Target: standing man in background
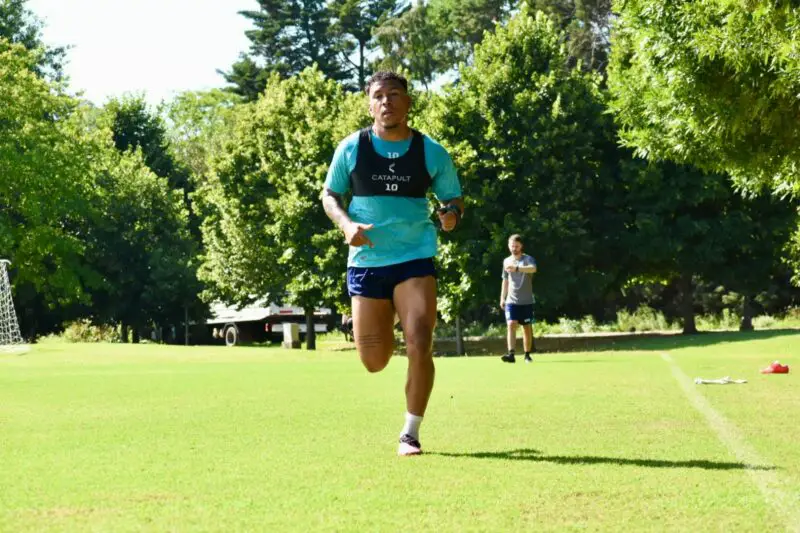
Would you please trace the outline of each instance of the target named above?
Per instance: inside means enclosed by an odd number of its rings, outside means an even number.
[[[451,231],[457,226],[464,212],[460,183],[450,156],[440,144],[408,126],[407,115],[411,104],[407,79],[393,72],[378,72],[367,81],[366,88],[373,125],[346,137],[336,149],[322,193],[323,206],[327,215],[341,230],[350,247],[347,272],[347,284],[352,303],[353,336],[360,359],[368,372],[378,372],[387,366],[393,351],[395,313],[399,318],[405,337],[408,362],[405,424],[400,433],[398,455],[420,455],[419,429],[433,388],[435,370],[432,352],[433,333],[437,316],[436,274],[433,259],[437,252],[437,230],[430,218],[431,208],[426,195],[430,188],[441,204],[436,211],[442,231]],[[347,192],[353,195],[346,212],[342,198]]]
[[[500,304],[500,308],[504,311],[507,324],[507,344],[508,352],[500,358],[503,362],[515,363],[516,331],[519,324],[523,326],[523,339],[526,363],[533,362],[530,353],[534,350],[532,325],[533,321],[533,306],[534,300],[532,286],[533,275],[537,270],[536,261],[530,256],[523,253],[523,243],[520,235],[514,234],[508,239],[508,247],[511,255],[504,260],[503,265]]]

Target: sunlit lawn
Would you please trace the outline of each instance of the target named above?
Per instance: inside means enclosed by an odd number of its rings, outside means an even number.
[[[772,331],[745,335],[724,334],[639,340],[614,344],[614,350],[541,355],[534,364],[503,365],[496,357],[437,357],[437,383],[421,436],[426,455],[398,459],[395,445],[404,414],[405,359],[397,356],[383,373],[369,375],[352,352],[324,344],[316,353],[260,347],[246,348],[44,344],[22,356],[0,355],[0,531],[547,531],[551,530],[664,531],[778,531],[800,527],[789,503],[800,505],[800,387],[800,332]],[[746,385],[690,385],[742,440],[732,443],[691,402],[662,354],[667,353],[687,378],[728,376],[750,380]],[[787,376],[763,376],[757,371],[776,358],[797,367]],[[747,466],[737,455],[737,446],[755,450],[761,463]],[[773,485],[766,494],[758,482],[766,476]]]

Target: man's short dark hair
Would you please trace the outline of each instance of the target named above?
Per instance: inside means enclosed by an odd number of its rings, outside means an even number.
[[[372,84],[390,81],[396,81],[403,87],[406,92],[408,92],[408,82],[406,78],[399,74],[389,71],[380,71],[373,74],[367,81],[365,85],[365,93],[369,95]]]

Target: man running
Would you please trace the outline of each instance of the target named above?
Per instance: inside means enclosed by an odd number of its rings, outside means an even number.
[[[378,372],[387,366],[393,352],[394,336],[393,330],[394,316],[398,316],[404,333],[408,363],[405,424],[400,433],[398,455],[416,455],[422,453],[419,430],[433,386],[435,372],[432,354],[433,331],[436,323],[436,275],[433,259],[437,251],[437,236],[426,194],[430,188],[441,203],[437,212],[442,231],[452,231],[465,213],[460,184],[451,157],[440,144],[408,126],[407,116],[411,103],[406,78],[391,72],[378,72],[367,81],[366,88],[373,125],[346,137],[336,149],[321,196],[325,212],[342,231],[346,242],[350,245],[347,273],[347,284],[352,303],[353,333],[360,360],[369,372]],[[352,194],[348,210],[344,210],[342,198],[347,192]]]
[[[523,341],[525,353],[524,359],[526,363],[533,362],[530,354],[534,349],[532,328],[533,320],[533,306],[534,300],[532,288],[532,278],[537,269],[535,260],[531,256],[524,254],[521,235],[515,234],[509,238],[508,245],[511,255],[504,260],[503,264],[500,306],[505,314],[507,325],[507,344],[508,352],[501,357],[502,361],[510,363],[515,363],[516,330],[519,324],[523,326]]]

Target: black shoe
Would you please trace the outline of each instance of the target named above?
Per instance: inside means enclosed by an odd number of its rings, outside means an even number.
[[[515,358],[514,354],[508,354],[501,356],[501,360],[504,362],[509,363],[515,363]]]
[[[524,359],[526,363],[531,363],[533,360],[529,354],[525,354],[525,355]]]

